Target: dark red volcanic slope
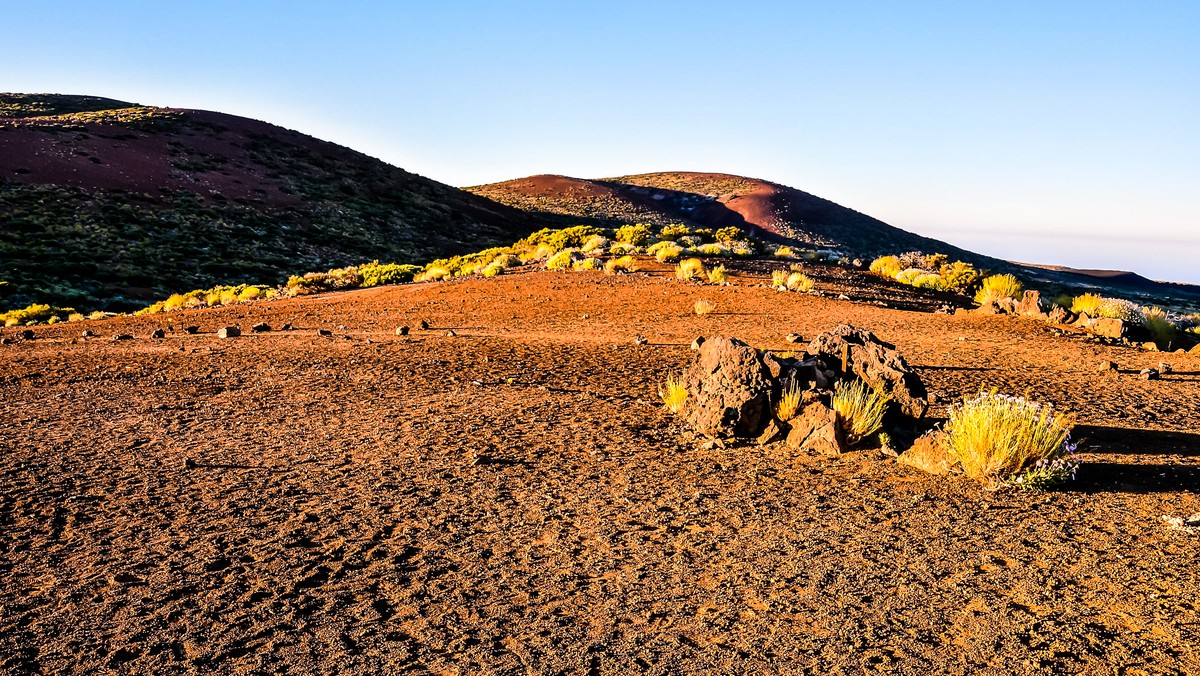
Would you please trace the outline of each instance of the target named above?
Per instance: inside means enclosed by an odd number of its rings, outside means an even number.
[[[293,274],[377,259],[413,263],[508,243],[543,225],[527,214],[403,170],[353,150],[263,122],[207,111],[155,108],[90,97],[0,94],[0,239],[0,280],[8,281],[10,296],[0,306],[36,301],[64,302],[89,307],[118,304],[188,289],[239,282],[276,283]]]

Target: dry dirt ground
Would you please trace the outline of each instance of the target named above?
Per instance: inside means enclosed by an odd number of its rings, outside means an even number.
[[[545,272],[386,288],[193,312],[39,328],[37,340],[0,346],[0,670],[11,673],[629,673],[1200,673],[1200,537],[1169,529],[1161,517],[1200,513],[1200,358],[1094,345],[1027,319],[948,316],[864,303],[904,293],[817,269],[819,285],[837,284],[856,301],[778,293],[744,277],[724,289],[683,284],[658,271],[625,277]],[[1069,489],[1043,493],[986,492],[960,478],[932,478],[870,450],[833,459],[797,453],[779,445],[704,450],[656,400],[662,376],[687,364],[694,335],[735,335],[761,348],[786,349],[789,331],[809,337],[842,322],[865,326],[899,347],[943,405],[986,386],[1047,401],[1079,415],[1084,467]],[[218,339],[217,326],[295,323],[296,330]],[[1167,359],[1176,370],[1157,383],[1140,380],[1135,371]],[[718,303],[717,314],[701,319],[690,312],[700,296]],[[1119,362],[1121,373],[1096,373],[1101,358]],[[167,339],[151,340],[150,330],[170,325]],[[405,322],[415,329],[406,339],[392,332]],[[136,334],[133,341],[108,341],[117,332]],[[199,324],[205,333],[182,335],[186,324]],[[84,325],[100,337],[77,339]]]

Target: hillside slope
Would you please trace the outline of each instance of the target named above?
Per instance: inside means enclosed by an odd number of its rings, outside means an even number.
[[[291,274],[378,259],[413,263],[510,242],[541,226],[522,212],[402,170],[358,152],[266,123],[213,112],[148,107],[94,97],[0,94],[0,280],[6,281],[0,306],[36,301],[95,307],[125,307],[166,293],[222,283],[283,281]]]

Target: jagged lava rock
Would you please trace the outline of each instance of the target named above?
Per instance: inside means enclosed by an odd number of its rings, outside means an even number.
[[[717,336],[704,341],[693,364],[683,375],[683,384],[689,394],[684,413],[688,422],[697,432],[713,436],[757,437],[768,417],[769,396],[772,388],[770,375],[755,349],[737,339]]]
[[[914,370],[910,368],[893,346],[878,339],[870,331],[849,325],[841,325],[816,337],[809,343],[808,352],[821,357],[840,371],[843,355],[848,358],[849,371],[873,387],[889,395],[900,407],[905,414],[915,418],[922,418],[928,407],[926,388]]]
[[[841,425],[838,423],[836,411],[820,400],[808,402],[789,422],[790,430],[786,440],[788,445],[803,450],[811,451],[825,455],[835,456],[848,450]]]

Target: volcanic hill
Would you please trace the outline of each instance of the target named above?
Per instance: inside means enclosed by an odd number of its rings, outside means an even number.
[[[666,172],[591,180],[552,175],[541,175],[465,189],[476,194],[563,223],[591,223],[610,227],[630,223],[668,224],[679,223],[702,228],[740,227],[756,237],[792,244],[836,249],[865,256],[912,250],[935,251],[997,267],[1005,263],[955,247],[950,244],[911,233],[833,202],[793,188],[763,180],[718,173]]]
[[[151,107],[96,97],[0,93],[0,279],[9,282],[0,304],[12,306],[35,301],[112,308],[135,307],[171,292],[228,283],[278,283],[292,274],[379,259],[413,263],[511,242],[539,226],[526,214],[403,170],[350,149],[263,122],[214,112]]]

